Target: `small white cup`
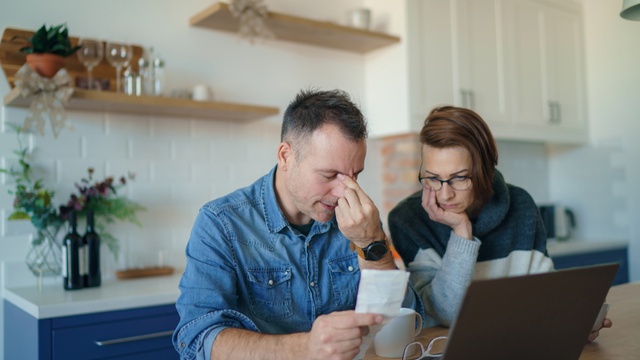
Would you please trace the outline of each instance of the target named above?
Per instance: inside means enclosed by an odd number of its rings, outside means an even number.
[[[353,27],[365,30],[369,30],[371,19],[371,10],[366,8],[358,8],[360,9],[355,9],[349,12],[349,24]]]
[[[382,329],[376,334],[373,341],[374,345],[375,354],[382,357],[391,358],[395,358],[402,357],[406,345],[414,341],[416,337],[421,332],[422,326],[422,318],[417,312],[409,308],[401,308],[399,315],[392,319],[387,323],[383,325]]]
[[[210,101],[212,97],[210,88],[206,85],[201,84],[194,86],[193,90],[192,95],[193,100],[200,101]]]

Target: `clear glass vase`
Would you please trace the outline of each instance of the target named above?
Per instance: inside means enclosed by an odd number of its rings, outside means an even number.
[[[48,228],[50,229],[39,230],[36,237],[33,240],[30,248],[27,254],[26,261],[27,265],[34,275],[40,278],[46,276],[57,276],[61,274],[61,244],[57,238],[59,229]]]

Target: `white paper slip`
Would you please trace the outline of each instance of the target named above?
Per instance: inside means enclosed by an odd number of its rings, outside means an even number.
[[[358,313],[375,313],[384,315],[387,319],[399,315],[406,291],[409,277],[409,272],[402,270],[380,270],[362,269],[358,291],[355,312]]]

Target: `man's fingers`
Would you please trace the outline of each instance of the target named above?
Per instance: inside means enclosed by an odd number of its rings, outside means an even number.
[[[351,208],[359,207],[361,205],[361,201],[358,195],[354,189],[348,188],[344,190],[343,200],[344,198],[348,204]]]
[[[375,325],[381,323],[383,319],[382,315],[378,314],[370,313],[355,313],[353,310],[334,313],[340,316],[340,320],[336,320],[334,324],[335,328],[341,328],[345,329],[348,328],[361,327]]]
[[[358,183],[350,177],[340,173],[338,174],[337,175],[338,179],[340,180],[349,188],[356,190],[360,189],[360,187]]]
[[[341,180],[346,187],[344,191],[346,196],[353,191],[356,196],[357,200],[362,203],[366,201],[371,201],[369,197],[359,185],[355,180],[350,177],[343,174],[338,174],[337,176],[339,180]],[[350,203],[351,205],[351,201],[349,198]]]

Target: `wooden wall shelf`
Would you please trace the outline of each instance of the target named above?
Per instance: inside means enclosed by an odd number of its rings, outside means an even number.
[[[159,115],[217,120],[244,121],[256,120],[278,114],[279,108],[221,102],[203,102],[180,98],[148,96],[131,96],[113,91],[93,91],[76,88],[66,109],[73,110],[106,111],[147,115]],[[0,65],[12,89],[4,98],[4,105],[9,106],[28,107],[31,101],[21,96],[18,90],[14,88],[15,74],[26,61],[25,55],[19,52],[19,48],[24,46],[24,42],[12,41],[13,36],[30,37],[34,31],[6,28],[3,32],[0,44]],[[115,69],[104,60],[93,71],[95,78],[108,79],[112,90],[115,88]],[[67,58],[66,70],[74,80],[78,76],[86,76],[86,70],[75,55]],[[133,46],[134,50],[132,66],[137,66],[137,60],[142,55],[143,49],[139,46]],[[70,37],[72,44],[77,44],[78,37]]]
[[[275,35],[277,39],[303,43],[354,52],[363,53],[394,44],[399,42],[401,38],[382,33],[358,29],[329,22],[318,21],[269,11],[266,24]],[[218,2],[191,17],[189,24],[194,26],[232,32],[238,32],[239,22],[231,13],[227,3]]]
[[[106,111],[121,113],[168,116],[236,121],[251,121],[278,114],[279,108],[220,102],[205,102],[179,98],[148,96],[132,96],[120,93],[105,91],[95,91],[75,89],[66,109],[71,110]],[[23,97],[15,87],[4,99],[4,105],[8,106],[25,107],[30,107],[30,100]]]

